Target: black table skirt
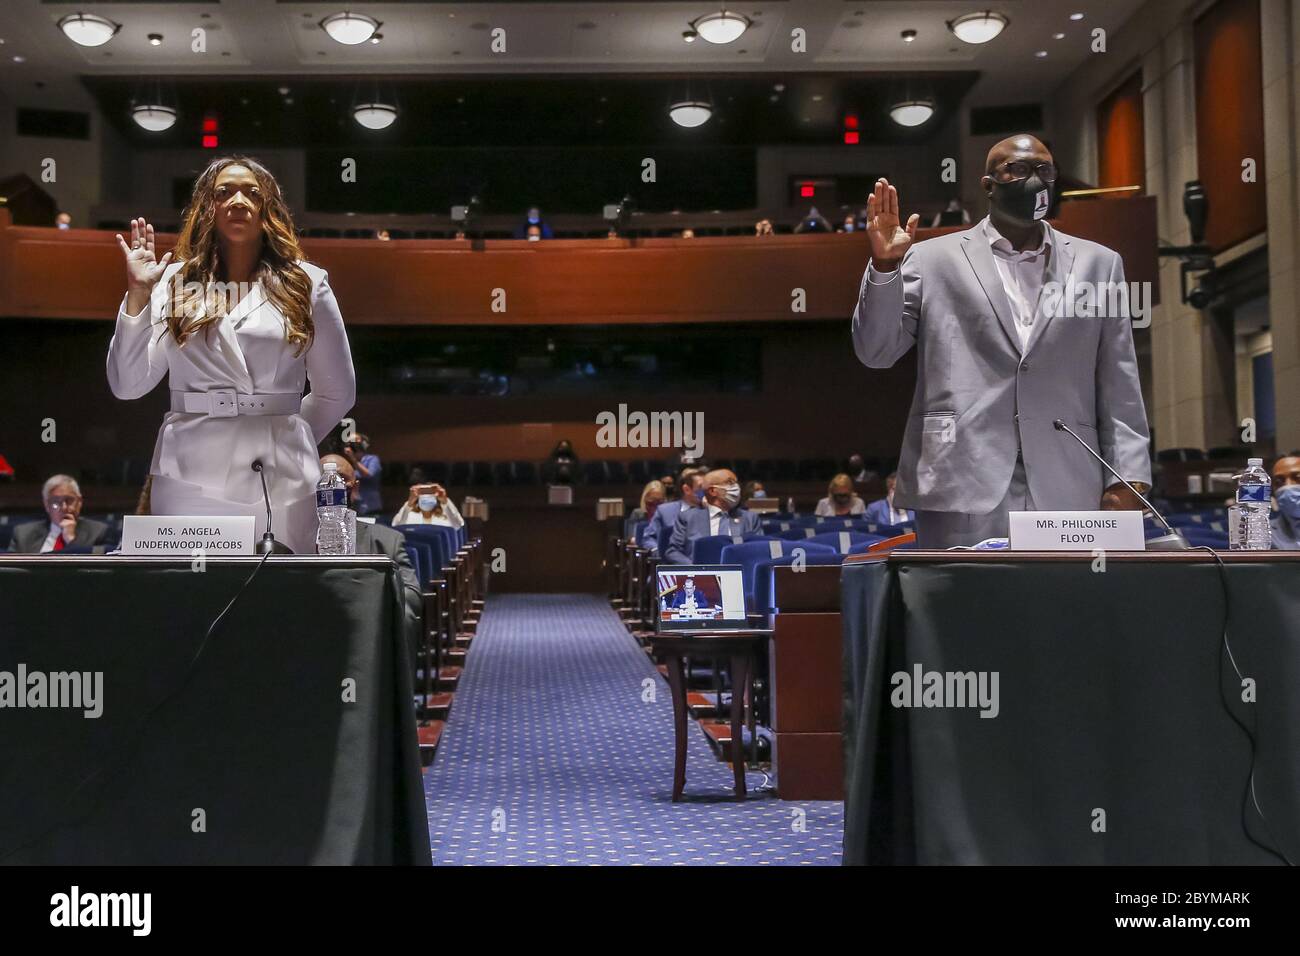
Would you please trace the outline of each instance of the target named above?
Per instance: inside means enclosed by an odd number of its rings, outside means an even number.
[[[431,861],[398,578],[387,558],[270,558],[191,667],[209,624],[246,580],[256,559],[211,559],[201,573],[174,559],[44,557],[0,559],[0,672],[102,672],[102,717],[87,719],[81,710],[0,707],[0,862],[54,864],[425,864]]]
[[[928,560],[918,558],[845,564],[842,585],[844,631],[846,775],[845,863],[858,864],[1263,864],[1280,862],[1245,836],[1243,816],[1253,836],[1300,860],[1300,561],[1230,562],[1226,568],[1231,600],[1230,643],[1237,665],[1257,686],[1257,703],[1243,703],[1241,685],[1222,647],[1223,595],[1212,560],[1111,559],[1105,572],[1094,572],[1091,559],[1027,561],[1004,555]],[[913,674],[918,662],[924,671],[999,672],[999,714],[982,719],[977,708],[894,707],[895,673]],[[1251,765],[1250,742],[1225,705],[1257,733],[1256,794],[1267,821],[1241,807]]]

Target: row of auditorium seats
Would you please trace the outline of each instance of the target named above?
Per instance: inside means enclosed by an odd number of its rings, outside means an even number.
[[[454,488],[508,487],[543,484],[550,476],[549,463],[525,460],[505,461],[393,461],[383,462],[382,483],[388,486],[409,485],[412,471],[418,467],[426,480]],[[843,468],[833,458],[789,459],[722,458],[709,461],[711,467],[732,469],[744,481],[827,481]],[[637,486],[680,470],[680,463],[669,459],[647,458],[630,460],[599,460],[579,462],[576,469],[576,479],[592,485],[630,484]],[[113,461],[103,468],[83,468],[76,476],[83,484],[142,487],[150,464],[147,459],[121,458]],[[883,475],[890,462],[869,462],[867,467]]]

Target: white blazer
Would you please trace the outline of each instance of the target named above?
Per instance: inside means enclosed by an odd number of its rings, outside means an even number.
[[[307,262],[298,262],[311,279],[314,340],[301,355],[286,339],[284,318],[257,283],[221,323],[177,346],[162,316],[170,281],[182,263],[171,263],[154,289],[149,307],[133,317],[125,313],[126,296],[121,303],[107,359],[107,376],[114,395],[123,400],[144,397],[167,375],[172,392],[201,392],[232,388],[239,394],[301,394],[308,379],[312,388],[297,414],[215,417],[200,413],[170,411],[163,418],[152,460],[151,510],[158,515],[253,515],[259,538],[266,528],[260,478],[250,467],[254,458],[263,460],[271,500],[275,536],[298,554],[314,554],[316,527],[314,487],[320,475],[317,445],[351,408],[355,399],[355,375],[345,328],[325,271]]]

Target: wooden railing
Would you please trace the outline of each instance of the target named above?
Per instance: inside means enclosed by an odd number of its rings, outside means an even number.
[[[303,242],[309,257],[325,268],[349,325],[540,325],[841,320],[851,313],[868,255],[866,235],[855,233],[697,239],[493,241],[312,239]],[[0,204],[0,317],[111,320],[124,290],[123,265],[112,231],[16,227]],[[1157,283],[1156,200],[1142,197],[1124,200],[1064,203],[1058,224],[1061,230],[1114,247],[1124,258],[1128,280]],[[174,235],[159,235],[160,255],[175,242]],[[953,230],[920,230],[922,239]],[[802,290],[803,311],[793,310]]]

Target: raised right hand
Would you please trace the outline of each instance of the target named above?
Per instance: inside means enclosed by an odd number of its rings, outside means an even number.
[[[899,206],[896,188],[883,177],[876,182],[873,193],[868,199],[868,217],[866,227],[871,249],[872,264],[877,271],[888,272],[894,270],[914,241],[919,220],[919,214],[912,214],[908,219],[905,227],[900,224]]]
[[[150,292],[159,280],[171,259],[171,252],[166,253],[160,261],[155,258],[155,239],[154,228],[143,217],[131,221],[131,242],[129,247],[121,234],[117,234],[116,238],[124,254],[127,271],[128,292]]]

